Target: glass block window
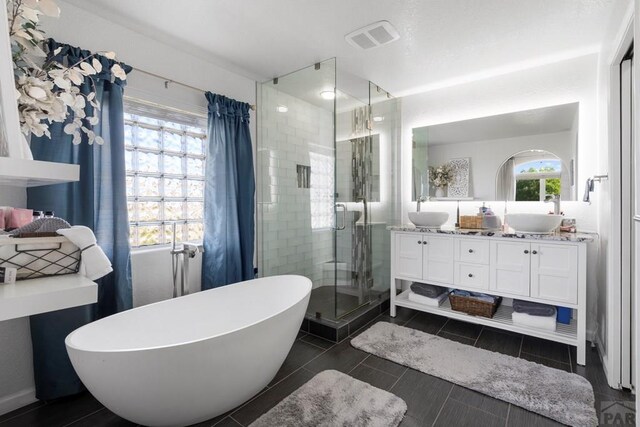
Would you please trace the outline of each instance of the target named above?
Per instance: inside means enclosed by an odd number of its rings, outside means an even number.
[[[334,226],[334,198],[335,194],[334,185],[334,171],[335,169],[333,157],[313,152],[310,152],[310,190],[311,222],[312,228],[317,230],[330,228]]]
[[[176,223],[176,241],[200,241],[203,237],[204,183],[206,124],[193,119],[181,121],[175,119],[175,114],[168,120],[160,118],[160,114],[148,115],[129,109],[125,113],[125,145],[127,192],[131,247],[167,244],[172,243],[173,223]]]

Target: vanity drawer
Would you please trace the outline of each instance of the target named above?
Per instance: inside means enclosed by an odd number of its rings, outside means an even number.
[[[488,265],[490,256],[490,246],[489,241],[478,239],[456,239],[455,260],[459,262],[479,264]]]
[[[458,286],[477,289],[488,290],[489,288],[489,280],[490,274],[488,265],[466,263],[456,262],[454,270],[454,284]]]

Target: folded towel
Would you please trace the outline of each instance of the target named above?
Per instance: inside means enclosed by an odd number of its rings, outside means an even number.
[[[436,298],[440,296],[448,291],[448,289],[443,287],[423,283],[413,282],[410,287],[413,292],[420,295],[431,298]]]
[[[101,248],[97,244],[95,236],[93,232],[90,228],[83,226],[74,226],[70,228],[56,230],[57,233],[65,237],[81,249],[81,262],[79,270],[79,274],[83,275],[92,280],[98,279],[108,274],[113,271],[111,263]]]
[[[494,296],[486,294],[467,291],[463,290],[456,289],[452,291],[453,295],[467,297],[494,304],[499,297]]]
[[[535,316],[524,313],[512,312],[512,320],[515,325],[523,326],[552,331],[556,331],[556,320],[555,316]]]
[[[534,316],[556,316],[556,307],[550,305],[532,302],[521,300],[514,299],[513,304],[513,308],[515,312],[528,314]]]
[[[413,292],[409,292],[408,299],[414,302],[430,306],[438,307],[447,298],[448,294],[444,293],[435,298],[427,297]]]

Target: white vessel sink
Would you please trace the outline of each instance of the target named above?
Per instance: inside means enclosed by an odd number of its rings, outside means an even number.
[[[420,227],[437,228],[441,226],[447,222],[449,215],[447,212],[408,212],[409,219],[413,224]]]
[[[551,233],[561,224],[563,217],[562,215],[541,214],[506,214],[506,223],[517,232],[533,234],[540,234]]]

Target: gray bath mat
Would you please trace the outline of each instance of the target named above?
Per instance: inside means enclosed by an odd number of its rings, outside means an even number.
[[[356,348],[484,394],[510,403],[568,425],[575,426],[597,426],[598,422],[594,405],[594,396],[591,384],[580,376],[544,366],[536,363],[459,343],[416,330],[380,321],[352,340],[351,344]]]
[[[334,370],[327,370],[318,374],[250,425],[250,427],[311,427],[320,426],[395,427],[400,423],[407,409],[406,403],[397,396]]]

